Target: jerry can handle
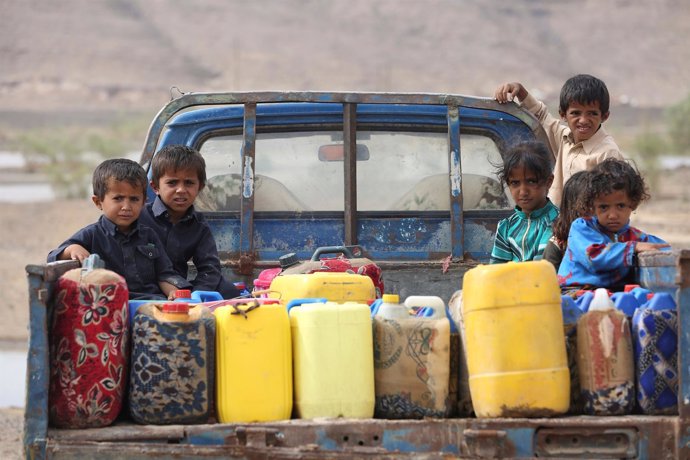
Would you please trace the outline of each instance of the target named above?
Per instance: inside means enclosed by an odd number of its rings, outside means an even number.
[[[89,255],[86,259],[83,260],[81,270],[81,276],[83,276],[87,273],[95,269],[105,268],[105,263],[98,254],[94,253]]]
[[[265,298],[237,298],[235,299],[226,299],[215,301],[205,302],[201,304],[208,308],[212,311],[223,306],[232,306],[236,305],[243,304],[255,303],[259,305],[274,304],[279,303],[279,299]]]
[[[415,315],[415,316],[420,317],[432,317],[434,313],[435,309],[430,307],[424,306],[426,307],[420,307],[417,311]]]
[[[376,298],[370,305],[371,316],[374,317],[378,312],[380,306],[382,302],[383,302],[381,298]]]
[[[424,310],[423,317],[438,319],[446,318],[446,309],[445,304],[441,298],[437,296],[419,296],[413,295],[406,298],[404,305],[409,309],[413,307],[427,307],[427,310]],[[432,313],[428,313],[430,309]]]
[[[326,303],[328,299],[324,298],[301,298],[299,299],[294,299],[288,302],[287,307],[287,309],[288,313],[292,307],[299,306],[303,304],[322,303]]]
[[[316,249],[313,254],[311,260],[312,262],[319,261],[321,255],[326,254],[334,254],[341,253],[348,259],[353,259],[354,257],[352,251],[348,247],[344,246],[324,246]]]
[[[210,291],[196,290],[191,293],[191,298],[200,302],[218,301],[223,299],[220,293],[215,291]]]

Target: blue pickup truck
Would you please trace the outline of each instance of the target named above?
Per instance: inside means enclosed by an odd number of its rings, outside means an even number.
[[[279,257],[291,252],[306,260],[321,246],[349,246],[381,266],[386,291],[401,295],[438,295],[448,302],[469,268],[488,261],[498,221],[512,213],[513,201],[494,173],[509,145],[524,140],[546,140],[542,129],[532,114],[513,104],[500,105],[491,99],[442,94],[347,93],[320,92],[186,93],[163,107],[151,124],[140,161],[147,170],[157,151],[169,144],[183,144],[198,148],[206,159],[208,184],[195,203],[210,224],[226,275],[250,284],[263,269],[279,266]],[[48,329],[54,280],[77,264],[71,261],[27,266],[30,298],[30,338],[24,447],[27,458],[149,458],[156,457],[251,458],[454,457],[477,458],[690,458],[690,367],[686,365],[690,346],[690,250],[640,255],[638,273],[642,286],[675,294],[679,308],[681,389],[678,416],[568,417],[531,419],[511,418],[490,419],[462,418],[412,420],[290,420],[276,423],[143,426],[124,420],[104,429],[61,430],[48,427]]]

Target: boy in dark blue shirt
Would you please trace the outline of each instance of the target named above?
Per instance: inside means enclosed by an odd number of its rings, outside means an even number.
[[[154,201],[146,205],[141,217],[142,223],[154,229],[162,241],[176,271],[182,276],[186,278],[188,274],[188,262],[191,258],[198,274],[191,282],[194,290],[219,292],[224,299],[240,296],[239,290],[222,275],[216,244],[210,229],[203,216],[195,211],[193,204],[197,196],[206,184],[206,167],[204,159],[198,150],[182,145],[171,145],[165,147],[154,156],[151,166],[152,172],[151,186],[157,195]]]
[[[177,289],[188,289],[191,283],[176,273],[161,241],[153,230],[140,224],[138,219],[144,206],[147,180],[145,171],[138,163],[125,159],[113,159],[102,162],[93,173],[93,191],[92,202],[104,212],[97,222],[81,229],[48,255],[48,262],[73,259],[81,262],[92,253],[98,254],[105,263],[105,267],[123,276],[128,286],[130,299],[172,299]]]

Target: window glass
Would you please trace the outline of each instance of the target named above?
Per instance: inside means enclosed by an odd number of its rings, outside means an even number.
[[[398,132],[390,131],[359,131],[357,135],[357,207],[359,211],[450,210],[449,156],[447,133]],[[254,189],[255,211],[344,211],[343,143],[341,131],[314,131],[294,133],[263,133],[257,135]],[[508,196],[494,174],[495,166],[501,164],[501,156],[493,140],[486,136],[470,134],[461,136],[462,183],[465,209],[506,209],[511,207]],[[211,138],[200,148],[207,164],[207,186],[197,198],[197,208],[206,211],[240,211],[241,171],[240,163],[242,143],[241,135]]]
[[[358,210],[388,210],[392,211],[411,210],[433,210],[450,211],[449,151],[446,133],[396,132],[358,132],[357,144],[366,146],[369,153],[368,160],[357,162],[358,188]],[[462,189],[465,209],[502,209],[510,207],[505,191],[495,176],[494,170],[502,161],[497,147],[490,137],[469,134],[461,136]]]
[[[254,211],[344,211],[343,159],[332,161],[320,153],[320,146],[342,145],[342,132],[315,131],[294,133],[265,133],[257,135],[255,148],[254,185]],[[201,210],[217,210],[240,211],[241,170],[240,163],[242,143],[242,135],[217,137],[206,142],[201,149],[207,163],[208,185],[197,200],[197,207]]]
[[[198,194],[194,207],[201,211],[240,211],[240,205],[241,169],[240,164],[243,141],[241,135],[215,137],[208,140],[201,146],[200,151],[206,162],[207,182],[206,187]]]

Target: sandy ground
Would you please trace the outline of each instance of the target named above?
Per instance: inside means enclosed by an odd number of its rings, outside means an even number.
[[[44,262],[48,252],[78,229],[98,218],[100,212],[88,200],[16,204],[0,203],[1,252],[5,261],[0,266],[0,290],[4,300],[1,307],[0,340],[10,340],[17,346],[25,346],[27,338],[28,312],[28,289],[25,270],[27,264]],[[663,173],[657,190],[650,201],[639,208],[632,217],[633,224],[646,231],[662,237],[677,247],[690,248],[690,167]],[[0,409],[0,458],[5,459],[21,458],[23,409]]]
[[[26,348],[28,336],[28,288],[25,265],[44,262],[48,252],[81,227],[97,219],[99,212],[88,200],[76,201],[10,204],[0,202],[0,236],[0,252],[3,256],[4,261],[0,266],[0,292],[4,293],[1,307],[0,336],[3,349]],[[1,408],[0,413],[0,459],[11,460],[25,458],[22,454],[22,442],[24,408]]]

